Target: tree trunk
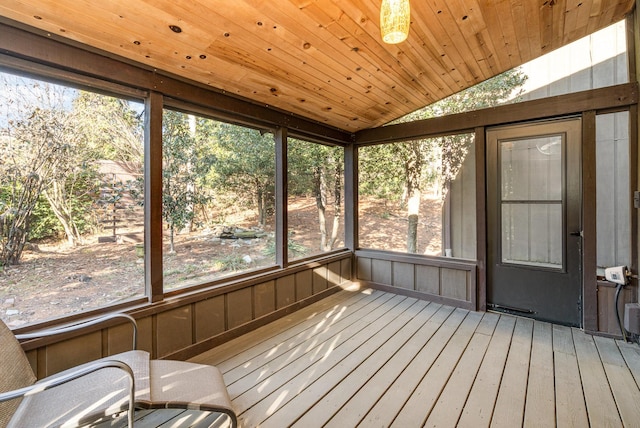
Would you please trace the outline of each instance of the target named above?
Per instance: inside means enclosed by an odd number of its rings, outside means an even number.
[[[71,247],[75,247],[80,242],[81,237],[72,215],[68,208],[67,208],[63,202],[64,196],[60,196],[58,190],[58,183],[53,183],[52,187],[53,193],[46,190],[43,193],[49,204],[54,214],[63,227],[68,243]]]
[[[13,210],[7,210],[0,215],[0,266],[15,265],[19,263],[28,235],[30,218],[42,188],[42,182],[39,180],[30,179],[23,183],[22,189],[18,190],[18,186],[14,183],[10,206],[14,208]]]
[[[256,185],[257,192],[256,197],[258,206],[259,222],[260,226],[263,227],[266,225],[266,212],[265,193],[260,185]]]
[[[186,194],[193,196],[188,198],[188,202],[185,208],[187,220],[184,229],[185,232],[190,233],[193,231],[193,219],[194,205],[193,200],[196,193],[195,183],[192,178],[193,174],[193,166],[192,162],[193,156],[191,153],[196,148],[192,145],[186,149],[190,151],[190,155],[187,156],[186,173],[189,178],[186,184]],[[192,115],[188,115],[188,120],[191,140],[195,141],[196,135],[196,124],[197,126],[196,116]]]
[[[321,238],[320,247],[320,251],[325,251],[327,243],[326,216],[326,185],[324,178],[323,167],[314,167],[313,175],[314,179],[314,191],[316,199],[316,205],[318,212],[319,226]]]
[[[6,230],[2,230],[7,238],[3,239],[4,243],[0,256],[0,266],[11,265],[16,265],[19,263],[26,240],[27,235],[25,230],[28,230],[27,224],[27,220],[24,216],[19,215],[20,219],[11,219],[8,225],[3,224],[3,228],[7,226]]]
[[[175,233],[173,225],[171,225],[170,228],[170,241],[169,254],[174,254],[176,253],[174,243],[174,237]]]
[[[417,243],[418,225],[419,215],[420,195],[420,191],[414,188],[408,200],[408,218],[407,241],[407,253],[417,253]]]
[[[334,180],[334,212],[333,227],[331,236],[331,240],[327,246],[326,251],[329,251],[333,249],[337,240],[340,223],[341,211],[341,201],[342,181],[343,173],[341,164],[338,161],[336,164]]]
[[[421,195],[421,177],[423,161],[421,147],[419,142],[411,142],[405,166],[406,177],[407,211],[408,226],[407,233],[407,253],[417,253],[417,241],[419,214]]]

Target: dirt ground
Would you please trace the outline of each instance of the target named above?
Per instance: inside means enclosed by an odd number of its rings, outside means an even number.
[[[98,242],[98,237],[106,234],[87,236],[83,245],[71,248],[62,242],[40,242],[27,248],[20,264],[0,270],[0,318],[12,327],[106,305],[144,294],[144,268],[142,255],[136,253],[135,242],[142,242],[142,229],[121,228],[116,231],[122,238],[114,242]],[[274,256],[267,255],[269,246],[273,247],[273,218],[271,224],[261,230],[258,238],[240,239],[220,239],[220,228],[198,230],[191,233],[178,234],[175,239],[176,254],[170,254],[165,244],[163,264],[165,288],[169,289],[186,286],[233,274],[239,270],[246,270],[274,264]],[[384,205],[383,201],[360,201],[360,247],[405,251],[407,219],[401,209]],[[294,249],[299,250],[304,247],[305,253],[290,253],[290,259],[309,256],[318,253],[320,238],[317,209],[313,198],[299,198],[290,201],[289,226]],[[441,202],[438,198],[425,197],[422,205],[419,238],[419,252],[425,254],[440,254]],[[250,218],[244,222],[235,222],[233,226],[247,230],[255,230],[255,219]],[[344,228],[340,226],[337,248],[343,246]],[[332,228],[333,212],[327,212],[327,229]],[[170,241],[165,233],[165,243]]]

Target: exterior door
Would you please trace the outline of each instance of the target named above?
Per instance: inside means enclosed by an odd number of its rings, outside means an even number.
[[[487,131],[487,223],[488,231],[487,302],[490,309],[501,311],[566,325],[581,326],[582,313],[581,300],[582,291],[581,258],[582,235],[581,228],[581,184],[580,175],[581,119],[568,119],[493,128]]]

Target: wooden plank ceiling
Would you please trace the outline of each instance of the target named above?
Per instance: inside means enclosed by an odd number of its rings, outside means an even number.
[[[384,45],[379,34],[379,0],[282,0],[267,2],[260,0],[107,0],[3,0],[0,4],[0,16],[73,40],[181,77],[197,81],[264,105],[272,106],[350,132],[381,125],[580,38],[624,18],[633,8],[635,0],[412,0],[411,28],[408,40],[398,45]]]

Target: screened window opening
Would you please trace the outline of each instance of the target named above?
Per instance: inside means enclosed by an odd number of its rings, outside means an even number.
[[[201,284],[262,267],[275,265],[275,142],[273,134],[213,120],[195,115],[166,109],[163,115],[163,282],[165,290]]]
[[[144,162],[143,135],[144,104],[140,102],[0,72],[0,269],[0,317],[11,327],[123,302],[144,294],[144,265],[139,248],[144,238],[143,190],[144,186],[143,168]]]
[[[365,248],[428,255],[472,259],[476,257],[475,159],[474,134],[461,134],[435,138],[372,146],[359,148],[359,246]]]
[[[344,247],[344,149],[340,147],[331,147],[294,139],[288,139],[288,257],[290,261],[319,254]]]
[[[625,112],[606,114],[596,116],[596,165],[597,237],[597,267],[602,268],[622,265],[631,266],[631,200],[629,122],[629,112]]]

